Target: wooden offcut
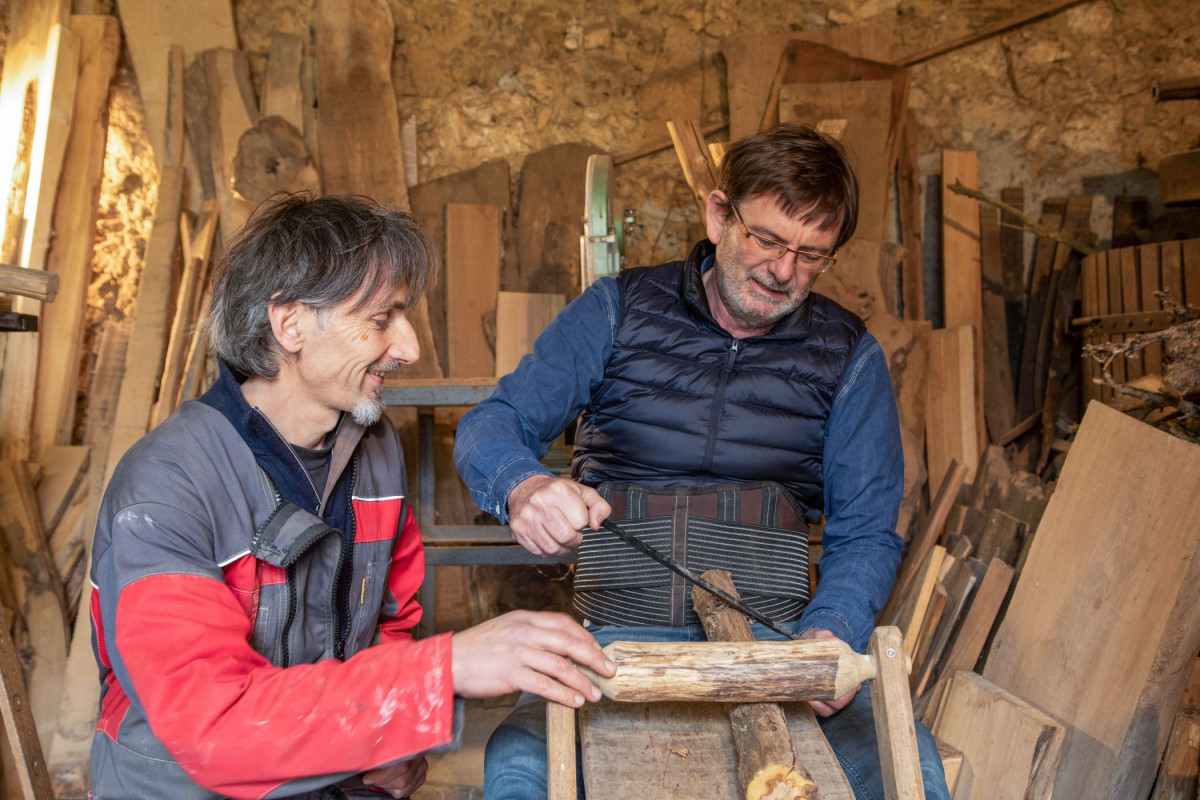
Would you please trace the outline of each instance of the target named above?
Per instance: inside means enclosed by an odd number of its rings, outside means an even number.
[[[117,8],[137,79],[139,92],[145,112],[147,133],[160,166],[169,163],[164,157],[166,149],[166,129],[170,91],[168,79],[168,53],[172,45],[181,45],[185,65],[199,52],[216,48],[234,50],[239,46],[230,0],[123,0]]]
[[[784,715],[779,705],[774,703],[749,703],[734,705],[728,708],[734,747],[737,754],[738,787],[746,800],[792,800],[817,798],[818,785],[793,750]],[[709,641],[753,641],[754,637],[746,616],[698,586],[692,588],[692,601]],[[729,572],[721,570],[708,570],[701,577],[730,596],[740,599]]]
[[[1145,796],[1150,787],[1190,665],[1200,647],[1200,496],[1189,488],[1200,485],[1200,448],[1093,401],[1089,404],[1037,532],[1004,619],[989,652],[984,677],[1045,710],[1069,726],[1054,796],[1111,799]]]
[[[940,483],[952,460],[967,467],[966,481],[973,481],[980,454],[977,393],[975,327],[969,324],[932,330],[929,340],[929,372],[926,400],[926,436],[927,460],[930,485]]]
[[[546,707],[547,721],[547,800],[574,800],[577,796],[576,748],[576,728],[575,721],[576,709],[549,700]]]
[[[705,214],[708,197],[717,187],[718,169],[712,154],[706,145],[698,122],[691,120],[671,120],[666,123],[670,135],[685,178],[698,204],[702,219]]]
[[[87,445],[55,445],[43,450],[40,462],[43,466],[43,476],[37,487],[37,493],[40,517],[46,531],[54,531],[82,481],[89,463],[90,449]]]
[[[1050,800],[1063,746],[1064,729],[1061,724],[1023,699],[971,672],[958,672],[950,683],[943,706],[933,727],[934,736],[961,750],[972,766],[973,777],[972,796],[991,800]],[[1069,794],[1065,797],[1090,797]]]
[[[503,377],[514,370],[523,356],[532,352],[535,341],[542,331],[565,305],[565,298],[558,294],[511,292],[500,291],[497,297],[496,310],[496,358],[495,377]]]
[[[229,239],[242,229],[251,210],[249,202],[234,191],[235,160],[242,135],[255,124],[258,118],[257,105],[254,101],[246,55],[240,51],[224,48],[206,50],[202,55],[208,97],[207,110],[208,147],[216,197],[220,205],[220,225],[223,238]]]
[[[448,354],[447,377],[463,378],[492,376],[495,372],[495,356],[484,330],[484,317],[495,314],[499,286],[503,243],[502,238],[504,208],[495,205],[452,203],[446,207],[446,280],[447,296],[452,300],[447,307]]]
[[[986,424],[991,440],[996,442],[1016,424],[1015,388],[1012,377],[1006,304],[999,214],[995,208],[980,206],[980,252],[982,277],[981,290],[982,314],[983,386]]]

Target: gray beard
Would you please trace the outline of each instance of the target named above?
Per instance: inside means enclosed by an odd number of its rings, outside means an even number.
[[[726,283],[726,274],[722,271],[716,275],[718,293],[731,316],[741,324],[751,328],[772,326],[799,308],[811,293],[811,287],[807,288],[767,314],[763,314],[752,311],[742,303],[736,287]]]
[[[363,427],[370,427],[380,420],[386,407],[381,398],[376,396],[362,401],[351,410],[351,415],[355,422]]]

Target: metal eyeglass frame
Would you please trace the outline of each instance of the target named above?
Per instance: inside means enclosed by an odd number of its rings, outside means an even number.
[[[783,257],[785,253],[792,253],[798,256],[805,256],[822,259],[813,271],[817,274],[821,274],[827,271],[835,265],[837,260],[837,254],[827,255],[799,249],[795,249],[776,241],[749,231],[740,215],[736,205],[731,203],[730,207],[745,237],[754,241],[762,250],[768,250],[772,247],[777,248],[775,259]],[[798,263],[806,267],[813,266],[798,259]]]

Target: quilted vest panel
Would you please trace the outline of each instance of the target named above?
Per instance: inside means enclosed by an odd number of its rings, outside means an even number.
[[[709,313],[701,277],[701,265],[714,251],[707,241],[697,244],[687,261],[627,270],[619,276],[623,311],[603,382],[595,389],[576,436],[573,475],[593,487],[605,480],[660,486],[686,486],[726,482],[777,481],[788,489],[811,521],[820,516],[822,504],[822,455],[825,426],[837,388],[864,327],[860,319],[831,300],[815,293],[768,334],[737,340],[720,327]]]

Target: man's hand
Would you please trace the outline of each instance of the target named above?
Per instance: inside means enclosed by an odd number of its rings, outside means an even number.
[[[362,780],[364,785],[376,787],[385,791],[395,798],[407,797],[417,790],[425,782],[428,765],[424,756],[419,756],[395,765],[365,773]]]
[[[579,530],[585,527],[598,528],[611,512],[611,506],[593,489],[570,480],[539,474],[526,479],[515,486],[507,500],[510,526],[515,540],[531,553],[541,556],[561,555],[579,544],[583,540]]]
[[[822,717],[830,717],[845,707],[852,701],[860,687],[858,685],[841,697],[831,701],[823,701],[813,700],[808,702],[816,715]],[[808,629],[801,634],[799,638],[808,640],[834,638],[834,634],[830,631],[825,629]]]
[[[607,659],[590,633],[564,613],[514,611],[454,634],[452,638],[453,687],[456,694],[465,698],[493,697],[516,691],[527,691],[568,706],[579,707],[587,700],[598,701],[602,693],[574,664],[580,664],[605,677],[612,677],[616,667]]]

